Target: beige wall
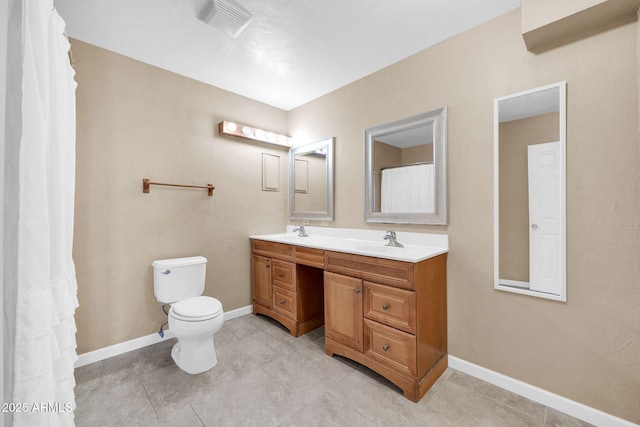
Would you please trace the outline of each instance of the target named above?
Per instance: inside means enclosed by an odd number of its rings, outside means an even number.
[[[500,275],[501,279],[529,282],[529,204],[528,181],[528,146],[548,142],[559,141],[559,113],[549,113],[547,114],[501,123],[499,131],[500,210],[499,214],[500,224],[499,247]]]
[[[261,192],[261,152],[280,155],[281,189],[286,189],[287,151],[228,137],[219,137],[215,129],[220,120],[229,119],[286,134],[286,115],[284,111],[206,85],[78,41],[73,41],[77,87],[77,175],[74,254],[77,269],[79,306],[76,313],[78,353],[84,352],[154,333],[166,318],[154,297],[151,262],[155,259],[199,255],[208,258],[205,294],[219,298],[226,311],[250,304],[250,246],[247,235],[283,231],[286,224],[286,192]],[[202,185],[213,183],[216,188],[212,198],[204,190],[175,189],[152,186],[149,194],[142,194],[142,177],[162,182]]]
[[[315,138],[336,136],[335,227],[390,228],[386,225],[367,225],[363,219],[363,129],[448,105],[448,159],[449,227],[394,225],[395,230],[447,233],[451,239],[448,266],[448,318],[450,354],[634,422],[640,422],[640,333],[640,193],[639,172],[637,58],[637,23],[629,23],[555,49],[536,54],[527,51],[521,35],[519,11],[514,11],[293,110],[287,114],[291,136],[303,133]],[[493,98],[559,81],[568,81],[567,165],[568,259],[568,303],[563,303],[493,290],[493,199],[492,194]]]
[[[404,165],[415,163],[433,161],[433,144],[425,144],[401,149],[401,164]]]

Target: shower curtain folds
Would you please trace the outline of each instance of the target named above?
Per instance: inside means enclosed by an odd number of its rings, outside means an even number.
[[[13,402],[22,404],[27,411],[14,413],[14,426],[74,426],[73,412],[75,408],[73,366],[77,358],[76,349],[74,312],[78,305],[76,277],[72,256],[75,178],[75,89],[74,72],[70,65],[67,53],[70,46],[64,34],[64,22],[54,9],[52,0],[24,0],[22,18],[23,63],[22,96],[22,132],[19,149],[18,182],[18,239],[17,290],[13,378]]]
[[[383,169],[381,176],[381,212],[386,213],[415,213],[434,212],[434,174],[433,163],[427,164],[415,164]]]

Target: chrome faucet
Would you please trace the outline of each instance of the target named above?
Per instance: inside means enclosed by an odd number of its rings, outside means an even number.
[[[401,248],[405,246],[396,240],[396,233],[393,231],[387,231],[387,233],[384,237],[384,240],[388,240],[386,247],[387,246],[395,247],[399,247]]]
[[[301,237],[309,237],[305,230],[304,225],[300,225],[300,226],[293,229],[292,231],[294,232],[298,232],[298,236]]]

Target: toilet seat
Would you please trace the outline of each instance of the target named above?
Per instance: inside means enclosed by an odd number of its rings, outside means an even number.
[[[176,319],[193,322],[208,320],[216,317],[222,313],[222,305],[219,300],[211,297],[203,296],[200,296],[180,301],[172,305],[170,311],[170,315]]]

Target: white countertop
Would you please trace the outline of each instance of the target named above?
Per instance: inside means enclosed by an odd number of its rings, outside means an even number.
[[[296,226],[288,225],[285,233],[248,236],[253,239],[289,244],[325,250],[348,253],[409,262],[418,262],[448,252],[448,235],[440,234],[413,233],[405,232],[396,232],[398,242],[404,244],[403,248],[385,246],[386,242],[383,238],[386,231],[305,226],[306,231],[309,237],[300,237],[292,231]]]

